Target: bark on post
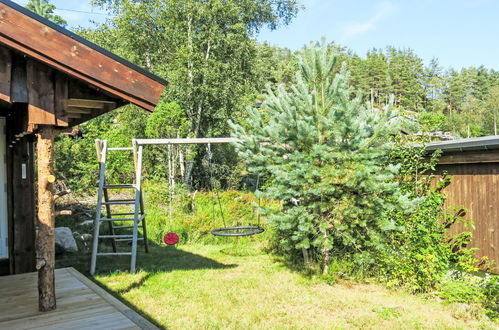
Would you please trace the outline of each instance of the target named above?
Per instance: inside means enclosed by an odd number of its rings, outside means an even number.
[[[53,184],[55,180],[52,167],[53,161],[53,145],[56,132],[52,126],[41,126],[37,134],[37,155],[38,177],[38,231],[36,245],[38,277],[39,305],[39,310],[44,312],[56,309],[55,284],[54,280],[55,258],[55,233],[54,190]]]

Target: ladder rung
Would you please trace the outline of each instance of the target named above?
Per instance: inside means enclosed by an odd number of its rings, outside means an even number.
[[[102,256],[119,255],[131,255],[131,252],[111,252],[109,253],[97,253],[97,256]]]
[[[130,215],[134,215],[136,214],[132,212],[130,213],[114,213],[110,215],[112,216],[125,216]],[[141,213],[140,215],[142,215]]]
[[[132,239],[130,238],[127,238],[123,239],[116,239],[115,241],[119,242],[120,241],[132,241]],[[141,238],[137,238],[137,241],[144,240],[144,238],[140,237]]]
[[[132,225],[130,226],[113,226],[113,229],[130,229],[135,227]],[[142,225],[139,225],[139,227],[142,227]]]
[[[135,219],[133,218],[111,218],[113,219],[106,218],[102,218],[98,221],[135,221]],[[139,218],[139,221],[143,219]]]
[[[111,200],[107,202],[102,202],[102,205],[110,205],[127,204],[135,204],[135,199],[127,199],[125,200]]]
[[[103,188],[106,189],[123,189],[134,188],[137,186],[134,184],[116,184],[112,185],[104,185]]]
[[[109,218],[103,217],[105,218],[100,218],[99,221],[135,221],[135,218]],[[139,219],[138,219],[139,221],[143,220],[146,215],[147,214],[144,214],[140,215]]]
[[[128,150],[132,150],[135,148],[131,147],[110,147],[112,148],[107,148],[108,151],[117,151]]]
[[[133,238],[133,235],[100,235],[97,237],[102,238]]]

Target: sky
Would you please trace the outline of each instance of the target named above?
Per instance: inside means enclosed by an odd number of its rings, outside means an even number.
[[[334,41],[362,56],[371,48],[384,48],[389,45],[402,49],[411,48],[428,64],[433,57],[438,58],[442,67],[460,69],[464,67],[483,65],[487,68],[499,70],[499,0],[314,0],[299,0],[305,8],[300,11],[292,23],[275,31],[263,29],[257,39],[295,50],[312,41],[316,41],[324,37],[329,41]],[[107,17],[100,8],[93,8],[86,0],[51,0],[60,9],[55,12],[65,18],[70,26],[92,26],[89,20],[102,21]],[[21,5],[26,4],[27,0],[16,0]]]

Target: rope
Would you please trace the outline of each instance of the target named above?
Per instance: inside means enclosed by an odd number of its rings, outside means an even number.
[[[168,173],[169,193],[169,217],[170,231],[172,228],[173,206],[172,204],[173,196],[173,186],[172,182],[173,182],[172,173],[172,169],[171,148],[171,144],[168,144]]]
[[[257,222],[258,226],[260,226],[260,222],[261,216],[260,212],[261,204],[261,198],[259,195],[258,198],[257,203],[258,207],[256,211],[257,215]],[[260,175],[258,172],[257,177],[255,190],[255,194],[256,194],[259,188]]]
[[[224,215],[219,194],[218,191],[215,192],[213,181],[212,158],[211,143],[208,143],[207,146],[208,165],[209,171],[209,187],[211,191],[212,195],[212,219],[215,223],[215,203],[213,203],[214,197],[215,199],[215,193],[217,199],[220,212],[224,226],[226,228],[226,224]]]

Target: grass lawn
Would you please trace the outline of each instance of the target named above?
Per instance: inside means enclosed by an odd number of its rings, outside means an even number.
[[[438,301],[395,291],[390,291],[380,286],[369,284],[356,284],[347,282],[330,286],[318,280],[290,270],[281,260],[264,252],[255,245],[237,245],[237,238],[235,243],[223,245],[183,245],[178,247],[154,246],[149,254],[141,253],[138,257],[139,272],[131,275],[125,271],[130,259],[98,259],[98,272],[94,279],[128,304],[160,326],[173,329],[196,328],[260,329],[279,328],[381,328],[413,329],[418,328],[494,328],[498,325],[484,320],[478,321],[457,305],[445,305]],[[88,254],[63,257],[57,266],[74,266],[84,272],[88,271]]]

